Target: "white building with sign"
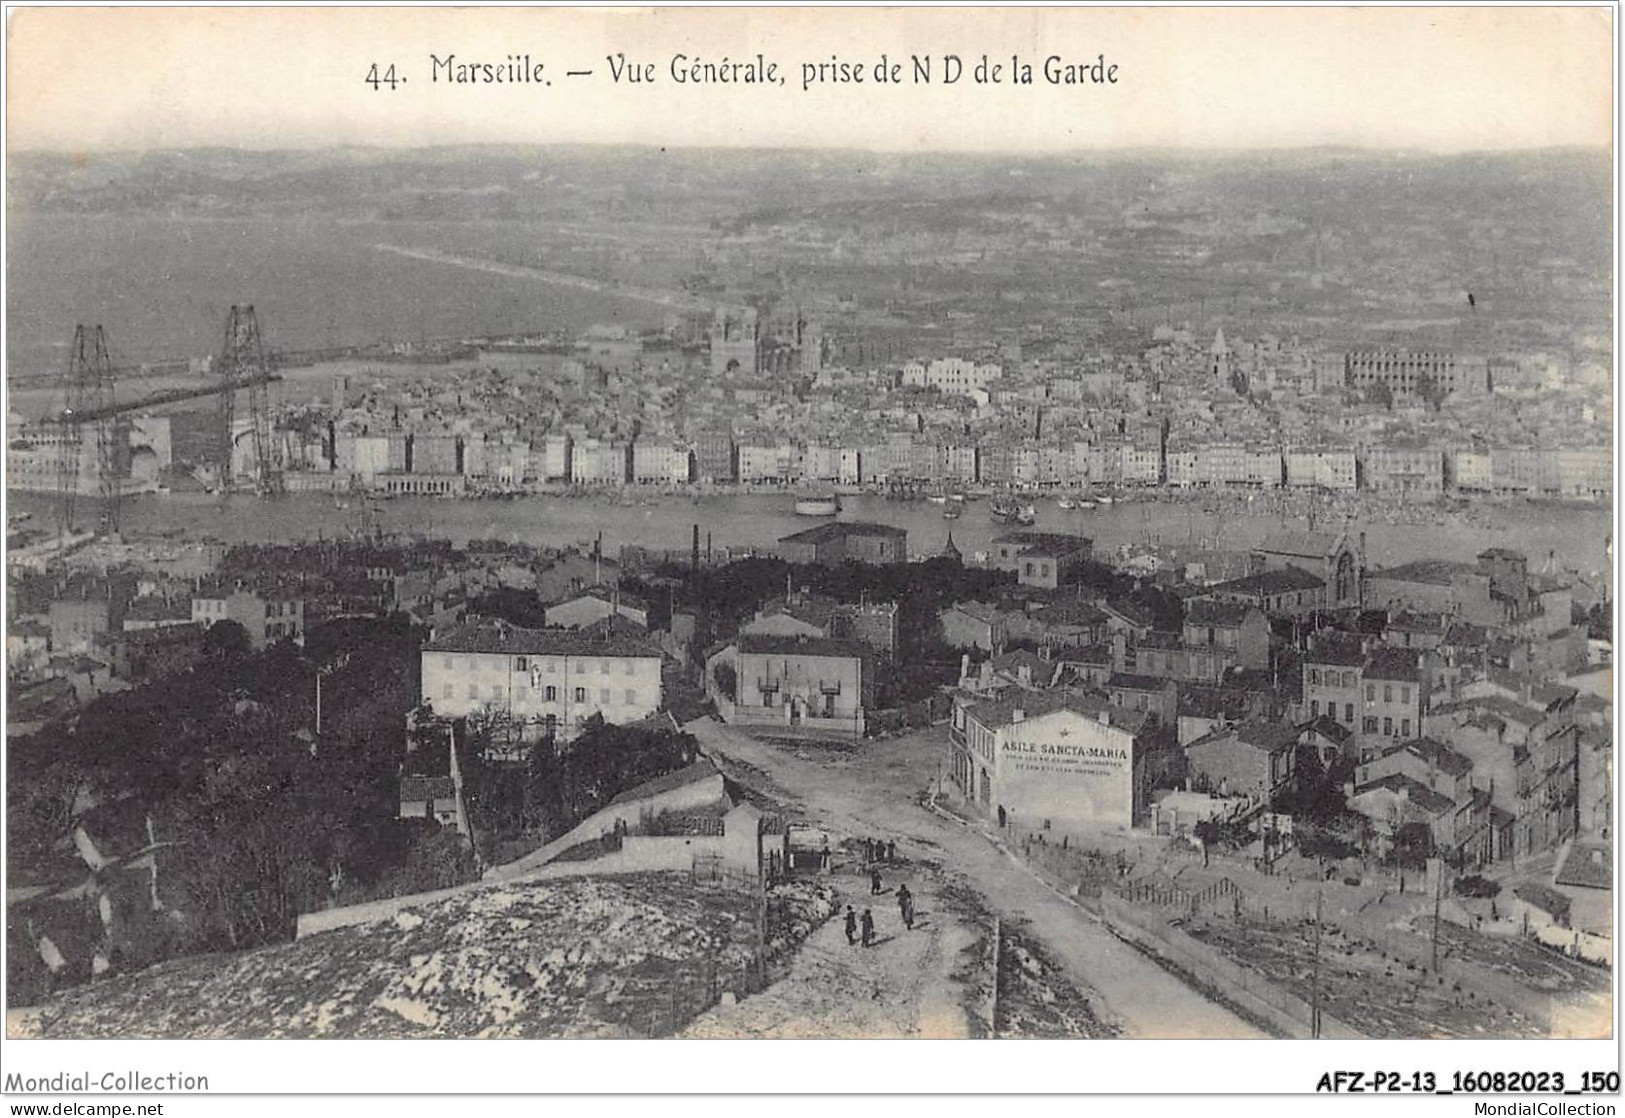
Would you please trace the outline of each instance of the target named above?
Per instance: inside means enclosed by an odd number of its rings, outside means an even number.
[[[968,802],[1002,825],[1062,831],[1133,826],[1146,797],[1144,766],[1137,766],[1136,733],[1144,720],[1132,713],[1104,706],[1094,707],[1072,696],[1026,692],[1011,699],[958,705],[955,709],[948,777]]]

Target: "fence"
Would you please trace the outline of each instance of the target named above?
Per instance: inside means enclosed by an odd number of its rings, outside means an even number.
[[[1216,994],[1290,1036],[1301,1038],[1312,1036],[1313,1007],[1302,998],[1276,986],[1151,914],[1136,910],[1132,905],[1113,895],[1107,893],[1100,898],[1100,913],[1113,933],[1161,957]],[[1321,1035],[1328,1038],[1357,1039],[1363,1035],[1322,1011],[1320,1015]]]

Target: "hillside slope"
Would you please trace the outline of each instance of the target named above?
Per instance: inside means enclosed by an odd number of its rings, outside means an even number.
[[[684,874],[645,875],[491,887],[398,913],[391,921],[349,928],[242,955],[187,959],[65,993],[55,1002],[8,1014],[8,1035],[55,1038],[468,1037],[565,1037],[665,1035],[677,1029],[725,989],[741,988],[756,940],[755,907],[749,895],[696,889]],[[776,947],[803,936],[829,913],[829,899],[816,887],[795,885],[773,890],[772,903],[781,921]]]

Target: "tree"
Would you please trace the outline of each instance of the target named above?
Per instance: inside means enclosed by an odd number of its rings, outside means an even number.
[[[251,642],[247,631],[242,624],[233,620],[225,619],[216,622],[206,630],[203,640],[203,646],[206,653],[217,659],[236,659],[247,654],[251,647]]]
[[[1431,828],[1425,823],[1415,822],[1402,825],[1395,833],[1390,858],[1397,865],[1403,868],[1417,870],[1425,868],[1427,861],[1433,854],[1433,838]]]
[[[1447,394],[1442,384],[1431,374],[1424,373],[1418,378],[1415,389],[1417,395],[1435,411],[1440,411]]]
[[[737,701],[737,673],[733,664],[726,662],[722,662],[715,665],[713,675],[718,691],[726,698],[731,701]]]

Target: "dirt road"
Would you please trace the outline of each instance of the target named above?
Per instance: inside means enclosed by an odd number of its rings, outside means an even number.
[[[841,914],[826,923],[798,948],[789,970],[764,991],[731,1005],[718,1005],[692,1023],[683,1036],[710,1038],[910,1038],[957,1039],[975,1035],[973,1008],[962,1004],[960,973],[976,965],[977,936],[965,923],[952,919],[941,906],[934,872],[885,866],[885,893],[874,897],[855,863],[848,863],[834,876],[840,890],[840,914],[849,903],[859,915],[868,907],[876,921],[876,941],[868,947],[848,943]],[[912,931],[903,926],[896,904],[896,885],[906,883],[916,897],[918,916]]]
[[[924,732],[891,741],[850,745],[759,741],[707,717],[684,726],[719,763],[737,762],[766,776],[802,806],[808,817],[841,834],[895,840],[903,858],[937,860],[960,875],[999,914],[1026,918],[1030,931],[1068,971],[1070,981],[1090,995],[1097,1015],[1131,1038],[1258,1037],[1262,1032],[1194,990],[1121,941],[978,832],[922,808],[919,795],[936,777],[943,749],[942,731]],[[843,932],[834,921],[803,948],[809,979],[837,983],[840,972],[853,968],[853,989],[860,989],[867,961],[848,965]],[[839,1035],[937,1035],[920,1029],[929,1015],[918,1009],[892,1011],[885,1024],[916,1031],[835,1033]]]

